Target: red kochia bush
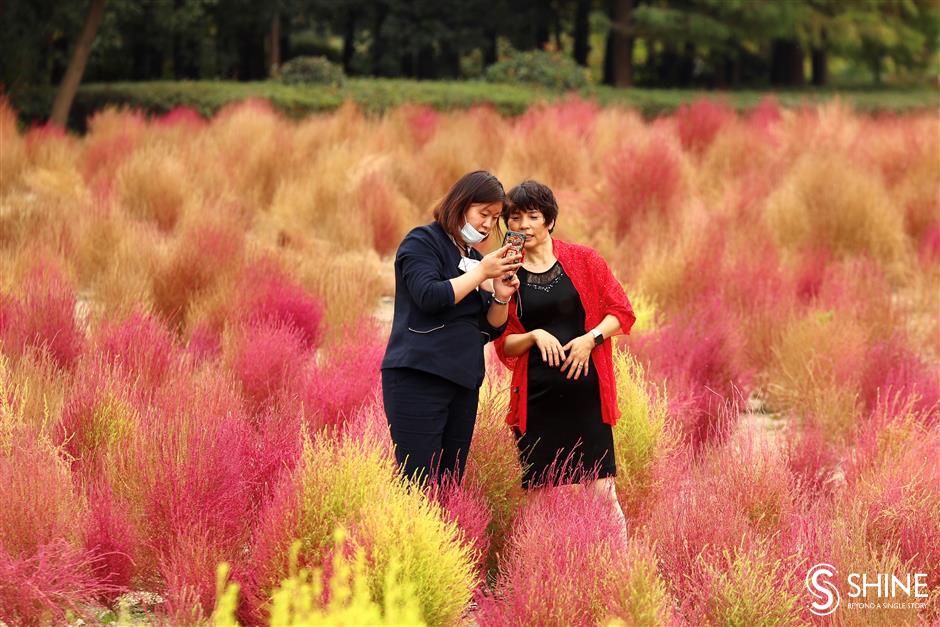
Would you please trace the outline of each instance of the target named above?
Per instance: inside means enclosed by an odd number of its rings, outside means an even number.
[[[17,433],[0,450],[0,577],[0,619],[16,625],[45,624],[64,621],[64,611],[92,601],[112,588],[100,579],[95,570],[98,558],[82,547],[82,533],[87,513],[86,503],[74,487],[68,466],[52,448],[38,441],[32,434]]]
[[[627,146],[609,160],[605,173],[608,190],[608,200],[614,215],[614,228],[618,237],[623,236],[631,227],[634,221],[649,213],[667,216],[673,212],[678,201],[681,178],[678,158],[664,141],[652,140],[642,148]]]
[[[761,547],[787,563],[794,553],[793,546],[801,536],[803,511],[795,480],[787,468],[785,456],[766,446],[746,440],[729,442],[716,449],[711,449],[687,471],[681,473],[673,490],[666,492],[653,509],[647,525],[661,560],[661,571],[684,605],[683,612],[695,625],[702,621],[712,590],[714,572],[726,568],[725,551],[748,551]],[[782,589],[789,589],[794,583],[784,571],[776,573],[787,580],[778,582]]]
[[[735,322],[716,295],[704,298],[692,315],[677,314],[670,322],[650,333],[631,341],[631,348],[641,361],[649,361],[651,376],[666,380],[670,414],[678,423],[687,441],[696,449],[713,440],[725,437],[736,422],[736,407],[746,395],[746,388],[749,378],[740,358],[741,342],[737,336]]]
[[[704,99],[699,99],[688,105],[681,105],[675,115],[679,137],[684,149],[694,153],[702,153],[711,143],[724,126],[730,121],[734,119],[734,112],[727,105]]]
[[[237,379],[241,384],[244,396],[250,407],[257,411],[261,410],[266,404],[280,394],[293,394],[307,365],[311,362],[312,355],[304,349],[302,337],[294,328],[279,324],[259,324],[249,326],[244,329],[240,346],[234,359],[233,370]]]
[[[926,230],[922,238],[919,248],[919,254],[923,263],[936,263],[940,262],[940,221]]]
[[[19,298],[11,297],[2,308],[4,312],[0,332],[6,351],[19,356],[30,347],[47,351],[55,364],[61,368],[70,369],[81,352],[84,344],[84,335],[74,315],[76,297],[64,274],[51,262],[41,261],[29,271],[24,281]]]
[[[62,539],[56,539],[40,546],[34,554],[22,557],[14,557],[0,547],[0,616],[7,624],[27,626],[66,623],[66,609],[92,620],[85,606],[104,596],[111,596],[120,591],[117,587],[100,582],[94,574],[99,565],[99,558],[89,552],[70,544]]]
[[[368,224],[371,228],[373,248],[381,255],[387,255],[395,251],[400,237],[398,225],[399,221],[395,215],[398,210],[394,203],[394,199],[383,174],[376,172],[372,172],[364,177],[360,183],[357,192],[357,201],[363,215],[367,217]]]
[[[482,569],[489,552],[490,542],[487,530],[492,518],[482,488],[467,480],[459,484],[452,475],[446,474],[436,482],[429,485],[429,498],[438,502],[444,510],[445,516],[456,523],[463,533],[463,542],[472,548],[476,554],[478,567]]]
[[[861,384],[861,397],[869,411],[873,411],[880,400],[897,394],[903,398],[916,397],[913,409],[924,413],[933,424],[940,420],[940,369],[927,363],[909,346],[901,332],[895,332],[891,337],[870,347],[867,354]]]
[[[319,346],[323,331],[322,326],[324,311],[322,303],[296,283],[272,261],[263,260],[245,268],[239,281],[240,291],[244,296],[240,301],[238,311],[234,312],[237,317],[250,324],[281,325],[294,328],[305,350]]]
[[[185,106],[177,106],[172,109],[155,120],[155,125],[167,127],[182,126],[188,129],[196,129],[206,126],[206,121],[195,109]]]
[[[96,349],[108,362],[121,368],[131,380],[137,379],[139,385],[145,388],[154,388],[162,383],[172,363],[179,359],[180,352],[173,336],[160,321],[139,313],[134,313],[122,322],[115,324],[106,324],[99,331],[95,340]]]
[[[343,339],[324,353],[320,354],[316,368],[307,375],[303,384],[302,399],[308,416],[316,415],[316,427],[341,424],[359,408],[373,399],[380,382],[380,367],[385,348],[384,333],[365,317],[357,323],[347,326],[338,333]]]
[[[607,617],[607,607],[616,585],[624,583],[614,573],[623,571],[617,567],[625,558],[625,546],[619,521],[609,500],[597,491],[577,485],[549,488],[532,493],[516,519],[502,555],[496,590],[496,602],[484,604],[485,624],[540,625],[553,624],[592,625]]]
[[[424,146],[434,135],[439,125],[440,115],[436,110],[430,107],[418,105],[410,108],[407,114],[407,120],[409,129],[414,140],[418,147]]]
[[[597,116],[601,109],[595,102],[575,97],[570,97],[561,102],[548,105],[530,108],[517,120],[517,128],[527,134],[538,131],[542,128],[569,131],[583,138],[589,136],[594,129]]]
[[[135,566],[132,556],[138,548],[140,541],[130,521],[125,504],[116,499],[109,485],[103,483],[91,488],[89,499],[89,513],[84,531],[84,546],[95,559],[92,570],[97,581],[111,588],[105,596],[105,601],[113,601],[117,592],[128,589],[135,570]]]

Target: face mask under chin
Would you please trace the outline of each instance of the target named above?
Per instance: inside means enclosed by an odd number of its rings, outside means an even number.
[[[466,244],[473,245],[481,243],[487,236],[480,233],[471,225],[469,223],[465,223],[460,232],[461,237]]]

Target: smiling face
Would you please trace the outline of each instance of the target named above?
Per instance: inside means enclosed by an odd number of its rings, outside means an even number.
[[[515,207],[511,207],[508,214],[507,227],[511,230],[526,234],[525,249],[536,248],[550,240],[550,230],[555,223],[546,223],[543,213],[537,209],[532,208],[525,210]]]
[[[502,210],[502,202],[487,203],[477,203],[470,205],[464,215],[465,221],[481,234],[487,237],[496,228],[498,220]]]

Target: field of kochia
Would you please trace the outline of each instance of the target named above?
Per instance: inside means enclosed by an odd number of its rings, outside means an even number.
[[[351,106],[292,121],[261,100],[227,106],[209,120],[186,108],[153,117],[110,108],[93,115],[82,137],[42,126],[20,131],[11,105],[0,103],[0,621],[10,626],[136,620],[159,624],[699,625],[930,624],[940,620],[940,144],[937,113],[863,115],[838,102],[787,110],[770,98],[746,113],[703,99],[650,121],[633,111],[572,98],[507,117],[485,106],[448,114],[409,104],[375,116]],[[491,352],[465,481],[420,489],[398,478],[380,395],[379,367],[389,329],[381,306],[393,292],[392,256],[406,231],[429,220],[434,204],[462,174],[488,168],[508,187],[530,177],[553,187],[561,207],[555,237],[595,247],[622,281],[639,317],[635,329],[613,341],[621,417],[615,429],[618,492],[630,529],[624,546],[613,511],[593,492],[570,486],[523,493],[515,444],[505,421],[510,376]],[[895,597],[904,607],[851,596],[848,573],[925,582],[929,598]],[[833,565],[843,606],[823,620],[812,613],[806,573],[818,563]]]

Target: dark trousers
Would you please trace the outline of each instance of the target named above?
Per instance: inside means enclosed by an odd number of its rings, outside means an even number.
[[[382,382],[383,400],[398,463],[406,476],[425,478],[445,473],[454,474],[459,482],[463,474],[476,419],[479,390],[462,387],[448,380],[432,374],[410,368],[390,368],[382,370]]]

